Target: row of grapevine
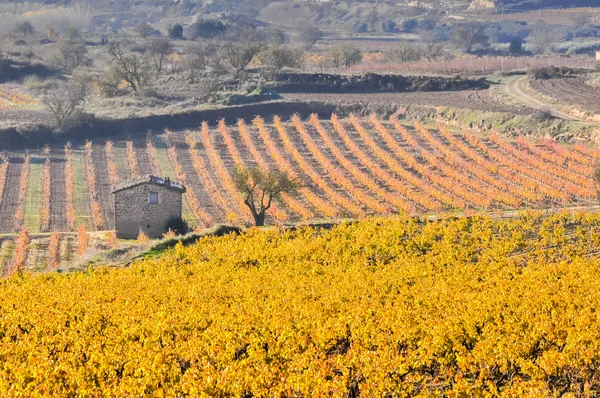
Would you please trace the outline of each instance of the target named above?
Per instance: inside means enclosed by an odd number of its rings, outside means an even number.
[[[93,160],[93,145],[91,141],[87,141],[85,144],[86,166],[87,183],[91,205],[91,209],[95,227],[99,230],[101,230],[104,223],[104,216],[98,200],[98,193],[96,187],[96,177],[95,166]]]
[[[223,185],[227,193],[237,205],[237,209],[245,209],[244,200],[237,190],[237,189],[231,175],[211,138],[210,131],[207,123],[203,121],[201,128],[201,137],[202,141],[205,146],[207,155],[211,165],[213,166],[216,174]],[[250,220],[246,214],[242,212],[242,218],[245,222],[249,222]]]
[[[337,204],[354,216],[358,217],[362,215],[363,211],[360,207],[330,186],[320,173],[305,159],[291,139],[284,124],[279,117],[274,117],[274,126],[281,139],[285,149],[292,157],[299,166],[302,171],[318,186],[331,201]]]
[[[265,125],[264,120],[260,117],[255,117],[253,120],[253,124],[258,130],[260,136],[263,141],[268,152],[279,168],[290,176],[293,180],[300,180],[300,177],[290,162],[279,149],[272,138],[270,133]],[[329,203],[325,201],[316,194],[309,187],[302,187],[301,192],[309,203],[324,214],[327,217],[332,217],[338,214],[337,209]],[[308,209],[305,213],[299,213],[308,219],[312,214]]]
[[[29,184],[30,162],[30,155],[26,153],[22,167],[20,179],[19,184],[18,199],[17,208],[15,212],[14,219],[13,228],[20,231],[23,226],[28,185]]]
[[[233,221],[237,218],[236,210],[231,203],[223,194],[211,177],[209,176],[208,167],[202,155],[201,156],[197,147],[199,143],[192,133],[187,133],[185,139],[189,149],[188,150],[192,159],[193,165],[202,182],[204,187],[227,217],[228,220]]]
[[[364,204],[373,211],[382,214],[389,213],[390,209],[388,205],[383,203],[379,200],[370,196],[368,192],[358,187],[350,178],[346,177],[344,170],[333,163],[327,155],[310,135],[304,124],[298,115],[294,115],[291,120],[292,124],[313,156],[334,181],[339,185],[343,187],[360,203]]]
[[[188,189],[186,193],[186,199],[191,208],[198,220],[206,226],[211,225],[214,221],[211,215],[210,215],[203,209],[193,186],[190,186],[187,174],[179,161],[178,154],[178,150],[174,144],[172,134],[169,130],[166,134],[167,151],[172,166],[175,172],[177,179],[187,185]]]
[[[65,182],[66,204],[66,215],[69,231],[75,231],[77,226],[77,214],[75,208],[75,197],[74,188],[75,180],[73,164],[72,148],[70,144],[67,144],[64,149],[65,153]]]
[[[271,170],[269,164],[261,153],[257,148],[245,123],[242,119],[239,119],[237,123],[242,142],[254,159],[255,163],[261,168],[265,170]],[[289,194],[283,194],[282,196],[283,202],[287,205],[294,211],[302,215],[306,218],[312,218],[312,216],[298,200]],[[280,221],[288,221],[290,217],[284,210],[279,208],[275,202],[273,209],[273,214],[276,219]],[[226,128],[223,132],[227,134]],[[241,159],[236,159],[236,161],[241,161]],[[231,141],[229,138],[227,141]]]
[[[50,222],[51,212],[50,208],[51,204],[51,150],[47,145],[44,149],[44,153],[45,157],[44,162],[42,182],[42,200],[40,214],[40,229],[43,233],[49,231],[50,227]]]
[[[116,163],[114,146],[112,141],[108,140],[105,144],[105,152],[107,164],[108,173],[108,177],[109,181],[112,186],[116,185],[119,181],[119,176],[117,172],[117,168]]]
[[[126,145],[127,159],[133,180],[140,177],[139,165],[134,146],[132,140],[127,140]]]
[[[7,178],[9,165],[9,160],[5,153],[0,153],[0,201],[2,201],[4,194],[5,187]]]

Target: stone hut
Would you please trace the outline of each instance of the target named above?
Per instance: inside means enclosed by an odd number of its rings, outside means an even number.
[[[141,231],[151,238],[160,238],[168,229],[168,224],[171,219],[182,216],[183,195],[186,191],[184,186],[165,178],[148,175],[116,186],[113,188],[115,215],[115,227],[118,238],[135,239]]]

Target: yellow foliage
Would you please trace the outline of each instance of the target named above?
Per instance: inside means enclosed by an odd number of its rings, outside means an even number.
[[[9,278],[0,285],[0,343],[2,347],[0,391],[13,396],[163,396],[258,397],[429,396],[594,396],[600,390],[600,376],[596,371],[600,358],[600,261],[594,257],[600,243],[600,214],[559,214],[548,216],[528,213],[506,221],[476,216],[456,219],[451,217],[435,221],[401,217],[381,218],[339,225],[330,231],[304,228],[293,231],[252,229],[245,234],[203,238],[190,247],[178,245],[161,256],[135,262],[128,268],[36,276],[27,273]]]

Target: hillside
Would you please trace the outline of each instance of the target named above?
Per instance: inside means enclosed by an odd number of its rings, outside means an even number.
[[[593,394],[600,390],[600,379],[595,371],[600,326],[596,310],[600,304],[600,262],[597,257],[600,216],[592,214],[522,215],[514,219],[465,218],[428,222],[404,218],[375,219],[339,226],[330,231],[306,228],[295,231],[251,230],[247,234],[203,239],[189,247],[179,246],[158,258],[139,261],[125,269],[99,269],[83,273],[14,276],[0,283],[0,310],[3,364],[0,374],[0,390],[27,396],[69,396],[83,393],[128,396],[336,396],[476,395],[513,396],[553,396],[585,390]]]

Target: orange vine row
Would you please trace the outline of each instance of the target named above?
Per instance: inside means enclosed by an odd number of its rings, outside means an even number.
[[[172,166],[178,179],[189,187],[186,196],[187,201],[197,218],[206,226],[210,225],[214,222],[211,216],[203,210],[195,191],[189,182],[188,177],[180,163],[178,158],[177,149],[173,142],[172,132],[167,131],[166,138],[168,155]]]
[[[259,167],[266,170],[270,169],[268,163],[257,148],[252,139],[243,119],[238,119],[238,130],[242,139],[242,141],[253,157]],[[282,199],[291,209],[307,218],[311,218],[310,213],[307,213],[305,207],[289,194],[283,194]],[[280,221],[285,221],[289,220],[288,214],[274,203],[272,207],[274,217]],[[234,161],[241,162],[242,158],[234,158]],[[226,128],[221,132],[229,135]],[[231,141],[231,138],[226,141]]]
[[[104,217],[98,201],[98,195],[96,187],[96,177],[95,166],[93,160],[93,145],[91,141],[87,141],[85,144],[86,161],[87,179],[87,183],[91,204],[92,215],[96,229],[101,230],[104,223]]]
[[[206,122],[203,122],[201,128],[201,136],[203,144],[205,145],[210,162],[215,167],[215,171],[219,179],[223,184],[231,198],[235,198],[235,202],[237,202],[239,209],[244,209],[246,206],[242,197],[235,186],[235,184],[224,162],[215,147],[210,136],[208,125]],[[243,218],[246,223],[250,223],[250,220],[245,213],[238,210],[238,212]]]
[[[132,140],[127,140],[126,145],[127,157],[131,172],[132,176],[132,178],[139,178],[140,176],[139,170],[139,166],[134,146]]]
[[[278,116],[274,116],[274,126],[278,133],[286,150],[294,159],[303,171],[325,194],[328,198],[339,205],[344,208],[355,217],[360,217],[363,213],[361,208],[332,188],[322,177],[306,160],[291,140],[287,131],[281,120]]]
[[[43,233],[49,231],[50,227],[50,217],[51,195],[51,153],[50,149],[47,145],[44,149],[45,158],[43,171],[42,184],[42,201],[40,213],[40,229]]]
[[[56,231],[50,235],[50,238],[48,248],[48,270],[55,270],[59,267],[61,262],[60,253],[60,236]]]
[[[114,150],[114,146],[111,140],[107,140],[105,146],[105,151],[107,162],[108,175],[110,184],[114,187],[119,181],[119,177],[117,171],[115,154]]]
[[[254,118],[253,123],[257,128],[262,139],[269,153],[280,169],[284,171],[292,178],[298,180],[299,178],[298,174],[291,164],[277,147],[265,125],[264,120],[258,116]],[[301,190],[307,201],[320,211],[327,217],[333,217],[338,214],[337,209],[329,203],[325,201],[317,195],[310,189],[304,186]],[[308,218],[313,215],[309,213],[304,217]]]
[[[74,177],[73,164],[72,149],[69,143],[64,148],[66,160],[65,163],[65,180],[66,202],[66,214],[68,226],[70,231],[76,231],[77,217],[76,212],[74,204]]]
[[[22,168],[20,179],[18,195],[18,205],[14,217],[14,229],[19,230],[22,228],[23,224],[25,209],[28,185],[29,181],[30,165],[30,158],[29,154],[26,154]]]
[[[291,120],[292,124],[299,133],[307,147],[311,153],[327,172],[336,183],[343,187],[360,202],[364,204],[372,210],[378,213],[383,214],[389,213],[389,207],[372,198],[369,194],[364,191],[359,189],[353,182],[344,175],[341,169],[333,164],[307,131],[306,128],[298,115],[294,115]]]

